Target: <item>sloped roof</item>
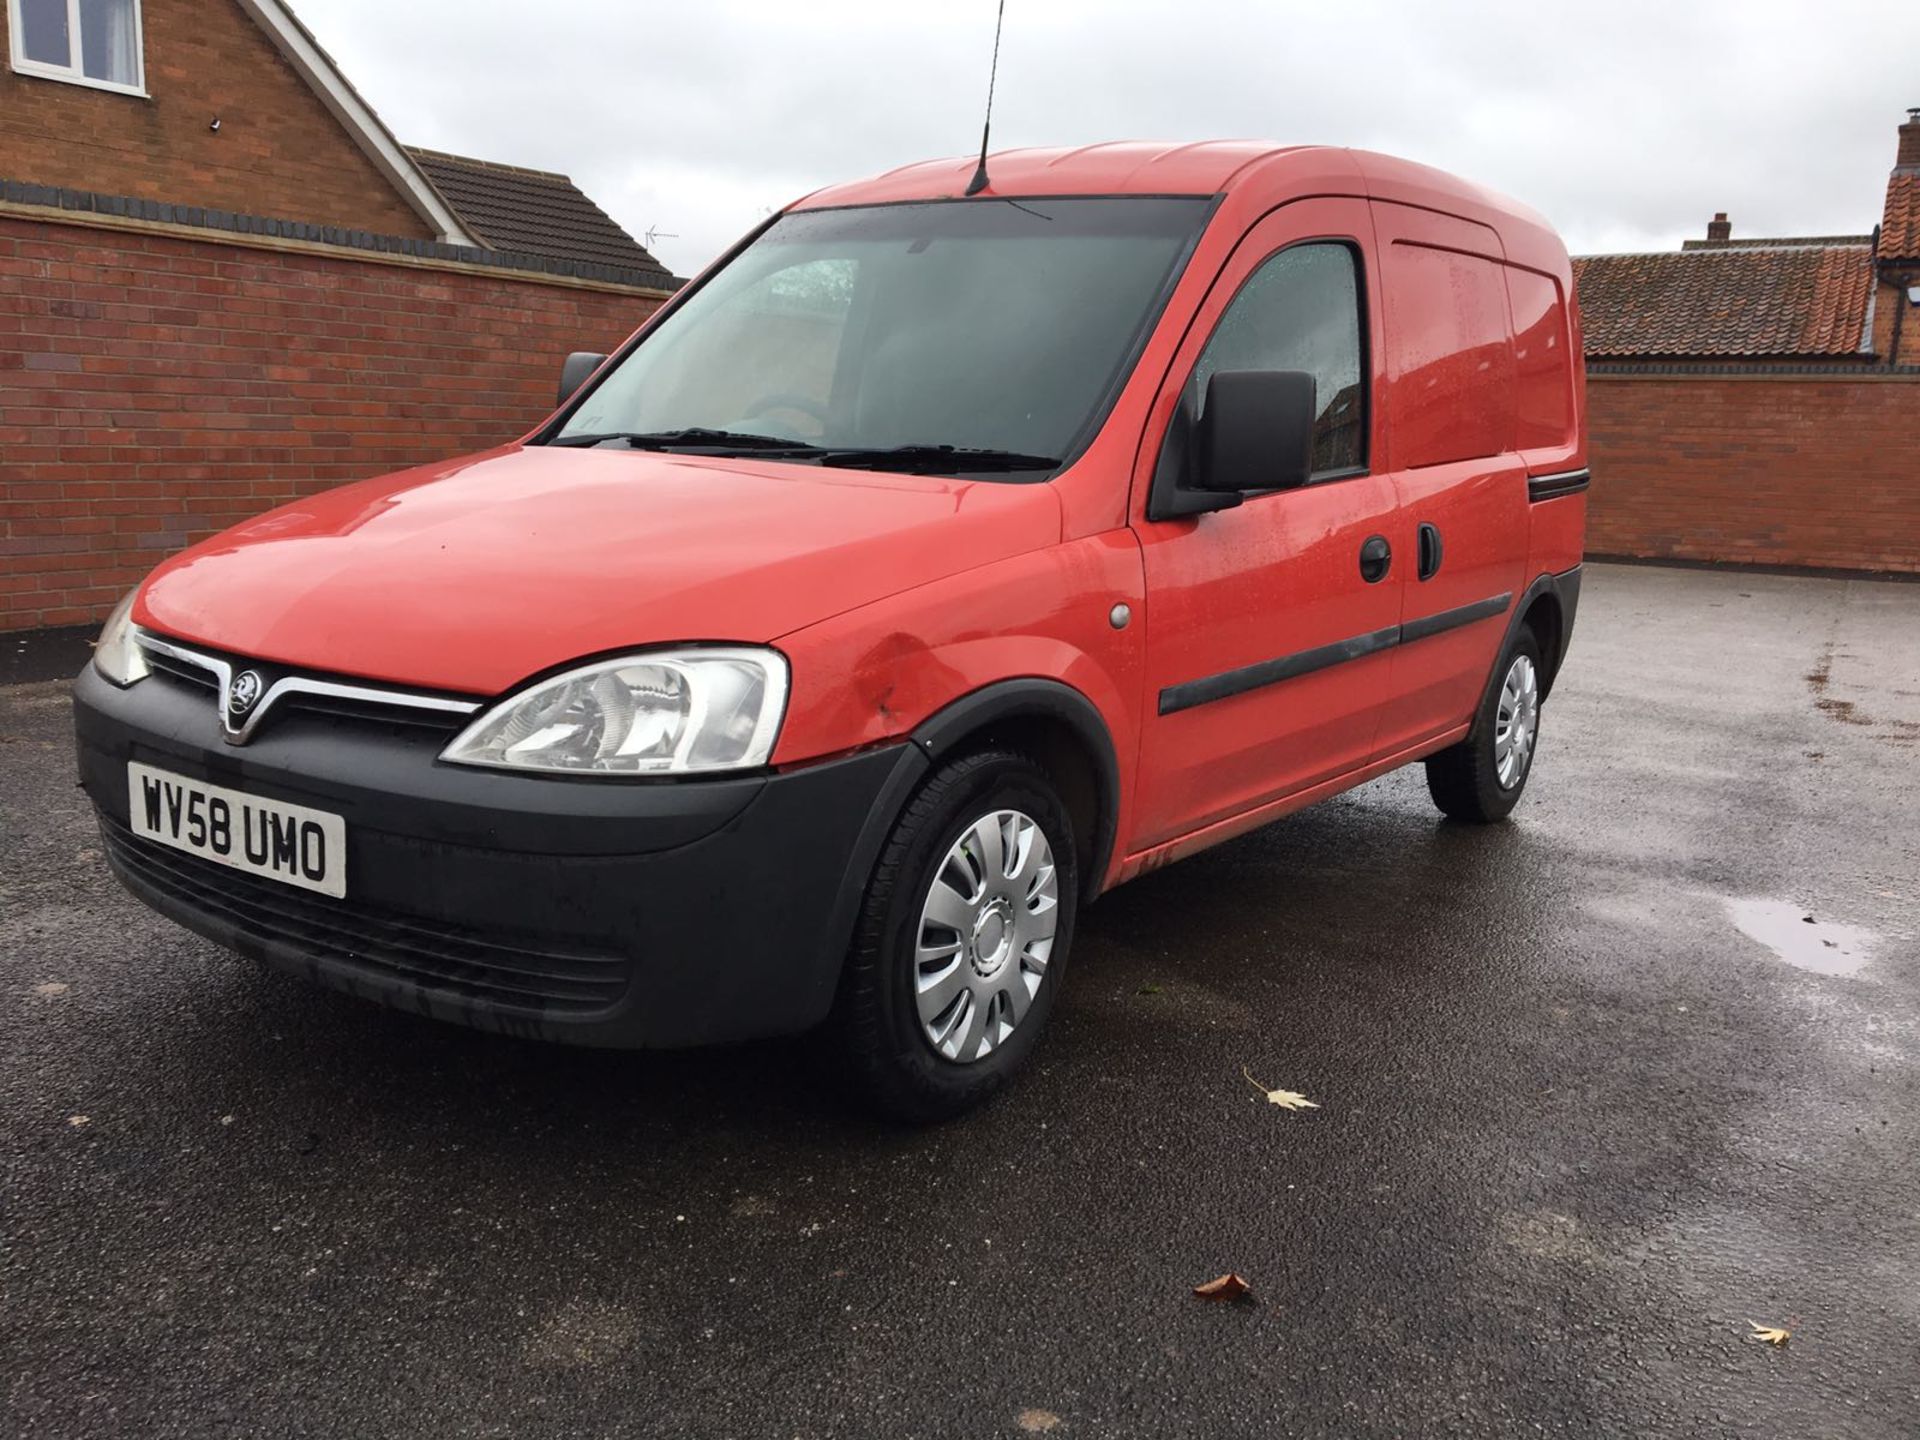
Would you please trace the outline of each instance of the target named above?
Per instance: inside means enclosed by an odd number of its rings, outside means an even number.
[[[1890,175],[1877,255],[1883,261],[1920,261],[1920,168],[1900,167]]]
[[[1825,236],[1709,239],[1692,238],[1681,241],[1682,251],[1767,248],[1819,248],[1868,245],[1872,243],[1872,235],[1829,235]]]
[[[464,226],[494,250],[585,262],[656,274],[663,285],[673,280],[667,269],[564,175],[489,162],[410,146],[407,152],[450,204]]]
[[[335,62],[283,0],[237,0],[242,9],[251,16],[289,63],[408,205],[428,224],[439,240],[464,246],[473,243],[444,201],[373,110],[348,81]]]
[[[1863,353],[1872,282],[1872,252],[1866,243],[1790,244],[1772,247],[1746,246],[1659,253],[1577,257],[1573,264],[1588,357],[1844,357]]]

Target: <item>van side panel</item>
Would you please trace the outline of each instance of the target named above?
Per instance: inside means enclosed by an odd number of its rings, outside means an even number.
[[[1375,225],[1381,248],[1389,379],[1386,425],[1401,509],[1391,537],[1397,571],[1403,578],[1402,642],[1393,653],[1392,696],[1374,745],[1377,758],[1448,734],[1470,719],[1501,641],[1507,610],[1524,585],[1529,529],[1524,464],[1515,452],[1517,371],[1506,284],[1496,234],[1485,226],[1411,207],[1375,202]]]
[[[1514,448],[1515,373],[1506,297],[1498,258],[1443,247],[1464,242],[1497,243],[1489,230],[1402,207],[1376,205],[1391,338],[1387,425],[1395,470],[1498,455]]]
[[[1584,541],[1587,495],[1584,491],[1574,491],[1534,502],[1531,506],[1529,574],[1559,573],[1581,563]]]
[[[1414,162],[1361,151],[1350,152],[1379,213],[1436,212],[1498,231],[1498,248],[1446,241],[1450,248],[1501,258],[1510,269],[1549,280],[1560,302],[1560,320],[1543,322],[1564,327],[1565,345],[1560,346],[1571,399],[1570,423],[1563,444],[1538,444],[1522,420],[1515,443],[1530,476],[1544,476],[1583,472],[1587,464],[1585,378],[1578,302],[1564,245],[1545,218],[1515,200]],[[1529,576],[1560,572],[1580,563],[1585,521],[1585,494],[1570,492],[1535,505],[1530,519],[1534,542],[1526,566]],[[1532,301],[1520,295],[1512,305],[1516,319],[1527,313]],[[1532,378],[1535,387],[1553,384],[1537,371]],[[1516,332],[1526,336],[1533,328],[1522,320]],[[1522,405],[1530,406],[1544,398],[1538,391]],[[1541,361],[1537,348],[1522,363]],[[1417,463],[1408,459],[1395,459],[1396,466]]]
[[[1569,338],[1564,301],[1558,285],[1549,276],[1509,266],[1503,267],[1512,310],[1516,375],[1516,412],[1515,447],[1523,452],[1567,446],[1573,434],[1573,397],[1569,362]]]
[[[1507,281],[1514,317],[1518,388],[1517,445],[1533,482],[1529,490],[1536,497],[1530,507],[1530,575],[1561,572],[1581,562],[1588,497],[1577,478],[1584,470],[1586,441],[1583,432],[1584,364],[1577,324],[1564,282],[1544,273],[1508,266]]]

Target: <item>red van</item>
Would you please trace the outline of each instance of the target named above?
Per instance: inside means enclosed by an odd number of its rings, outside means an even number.
[[[1217,143],[999,153],[972,196],[973,159],[929,162],[814,194],[771,219],[665,307],[613,357],[572,356],[556,413],[516,444],[311,496],[228,531],[162,564],[115,612],[74,692],[80,767],[116,874],[152,907],[234,950],[370,999],[492,1030],[588,1044],[671,1047],[833,1027],[859,1085],[893,1113],[931,1119],[977,1103],[1028,1058],[1062,985],[1077,909],[1121,882],[1417,759],[1447,816],[1492,822],[1517,802],[1576,613],[1587,481],[1580,338],[1565,248],[1532,211],[1429,168],[1348,149]]]

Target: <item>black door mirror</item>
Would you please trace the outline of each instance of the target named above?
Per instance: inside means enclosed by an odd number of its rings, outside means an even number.
[[[1312,373],[1295,371],[1242,371],[1215,373],[1208,382],[1204,409],[1193,436],[1193,460],[1187,483],[1194,488],[1214,493],[1280,490],[1305,485],[1310,477],[1316,415],[1316,381]]]
[[[572,397],[608,357],[603,354],[584,352],[573,352],[568,355],[563,363],[558,390],[558,404],[563,404]]]

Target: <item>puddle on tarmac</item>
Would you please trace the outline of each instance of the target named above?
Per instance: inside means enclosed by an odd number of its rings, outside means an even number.
[[[1857,975],[1869,962],[1875,934],[1862,928],[1823,921],[1803,907],[1791,903],[1758,899],[1729,899],[1725,902],[1736,927],[1745,935],[1770,949],[1778,958],[1795,967],[1818,974],[1836,976]]]

